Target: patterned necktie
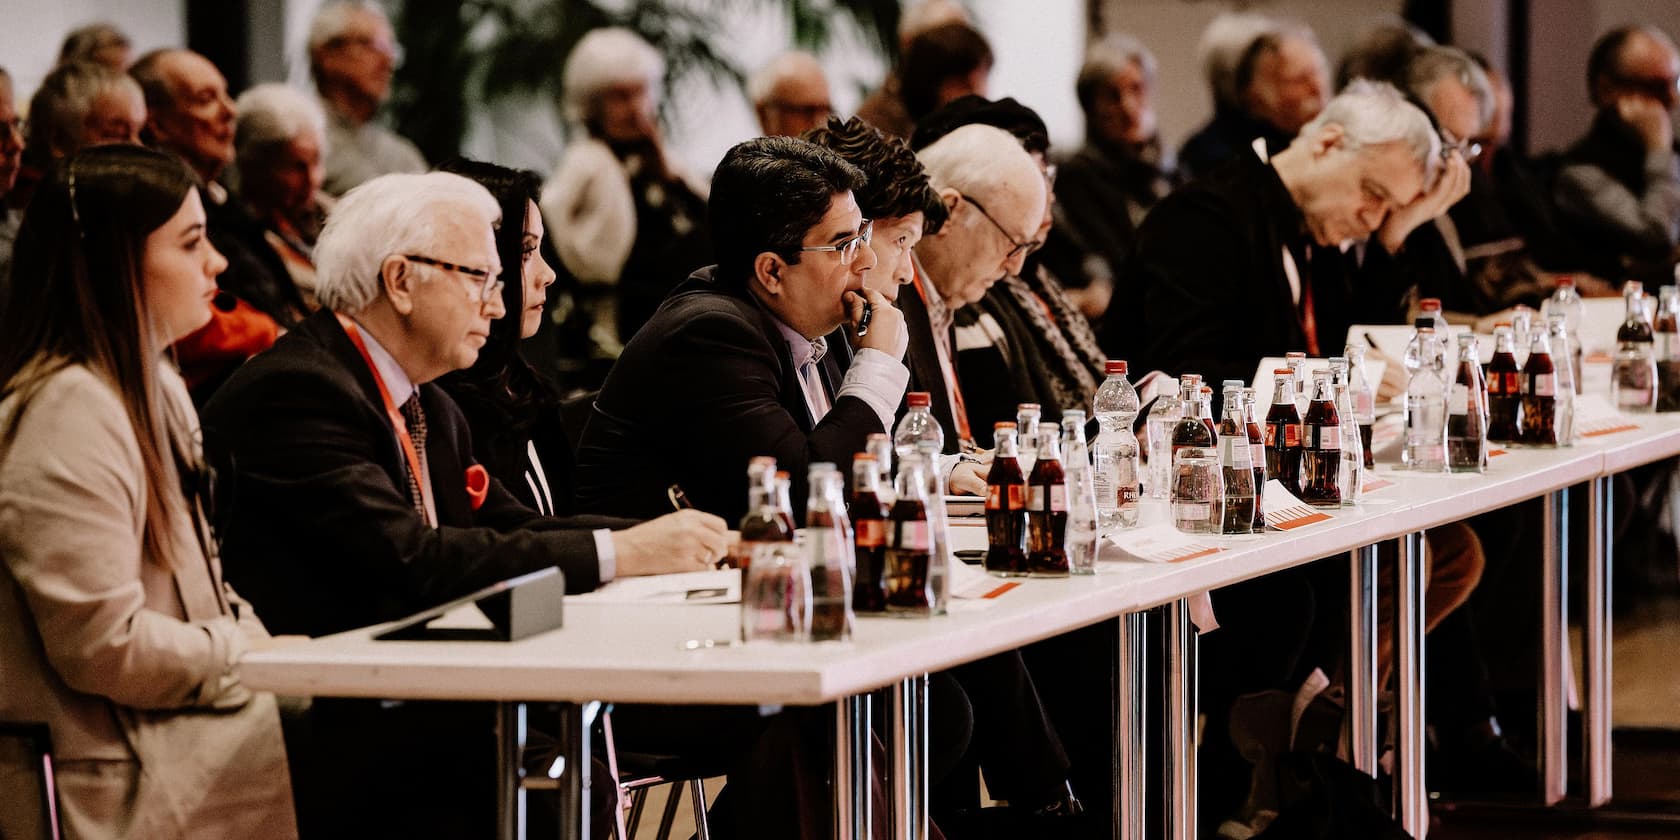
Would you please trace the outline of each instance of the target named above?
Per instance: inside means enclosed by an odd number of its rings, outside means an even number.
[[[413,506],[423,519],[429,519],[420,483],[426,466],[426,445],[427,427],[424,413],[417,388],[400,408],[406,422],[407,433],[413,443],[418,459],[421,475],[416,475],[412,469],[409,476],[409,490]]]

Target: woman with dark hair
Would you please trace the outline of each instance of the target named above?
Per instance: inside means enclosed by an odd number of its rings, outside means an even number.
[[[546,515],[566,515],[572,513],[572,445],[561,420],[559,395],[554,386],[534,370],[519,352],[520,341],[535,335],[543,320],[546,290],[557,277],[540,252],[545,228],[540,210],[541,178],[534,173],[471,160],[460,160],[442,165],[439,170],[462,175],[484,186],[500,204],[502,222],[495,235],[504,281],[502,292],[506,315],[492,322],[489,335],[473,366],[444,376],[438,381],[464,412],[473,435],[474,457],[524,504]]]
[[[245,651],[269,638],[249,606],[224,585],[215,543],[202,508],[210,481],[202,465],[197,418],[179,375],[164,355],[170,344],[208,322],[216,276],[227,264],[206,239],[197,177],[173,156],[137,147],[104,145],[71,157],[38,191],[18,231],[12,283],[0,303],[0,664],[0,719],[44,721],[52,733],[61,820],[68,836],[291,838],[296,828],[275,699],[242,686],[236,665]],[[0,801],[0,836],[16,834],[16,814]],[[0,757],[0,778],[23,769]]]

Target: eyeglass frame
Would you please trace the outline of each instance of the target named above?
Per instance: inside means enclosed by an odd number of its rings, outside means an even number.
[[[1018,254],[1030,253],[1044,246],[1044,240],[1031,239],[1024,241],[1019,241],[999,222],[988,211],[983,204],[964,193],[958,192],[959,197],[971,204],[1014,246],[1005,256],[1005,260],[1011,259]]]
[[[873,231],[873,219],[863,219],[857,233],[834,245],[812,246],[802,246],[798,248],[798,252],[838,252],[840,256],[840,266],[849,266],[863,246],[870,243]],[[851,253],[846,253],[849,248]]]
[[[1442,146],[1440,156],[1443,161],[1448,161],[1455,150],[1464,158],[1466,164],[1475,164],[1485,150],[1483,144],[1473,138],[1466,138],[1460,139],[1444,127],[1440,127],[1438,133]]]
[[[408,261],[441,269],[477,279],[479,284],[478,302],[481,306],[489,303],[497,298],[505,287],[505,281],[501,280],[498,273],[494,274],[487,270],[466,266],[416,254],[401,254],[402,258]]]

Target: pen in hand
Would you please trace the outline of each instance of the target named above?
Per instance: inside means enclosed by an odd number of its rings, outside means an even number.
[[[679,484],[672,484],[667,489],[667,496],[676,511],[695,509],[693,505]],[[729,552],[714,563],[714,568],[722,569],[731,567]]]
[[[871,302],[866,299],[863,304],[863,311],[859,319],[856,330],[857,337],[862,337],[867,336],[873,313],[873,306]]]

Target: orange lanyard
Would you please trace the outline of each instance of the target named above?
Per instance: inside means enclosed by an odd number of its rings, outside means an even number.
[[[952,346],[949,354],[944,352],[939,342],[939,337],[935,335],[936,352],[947,382],[949,396],[952,403],[953,420],[960,442],[965,445],[963,451],[967,451],[966,446],[973,443],[961,389],[956,375],[954,354],[956,348]],[[919,270],[912,269],[912,279],[915,290],[926,305],[927,296]]]
[[[378,389],[388,419],[391,423],[410,471],[421,494],[428,524],[436,528],[435,511],[430,488],[422,469],[420,459],[412,438],[408,432],[407,421],[395,404],[381,375],[355,323],[342,313],[335,313],[340,324],[365,361]]]

